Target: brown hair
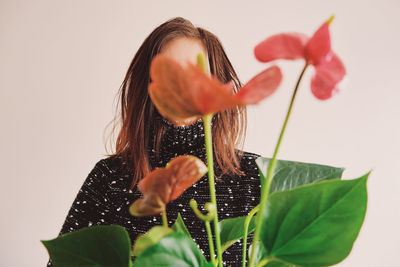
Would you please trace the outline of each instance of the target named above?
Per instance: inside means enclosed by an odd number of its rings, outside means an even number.
[[[186,37],[199,39],[203,42],[207,50],[211,73],[224,83],[234,81],[236,92],[242,85],[219,40],[215,35],[204,29],[195,26],[189,21],[181,17],[177,17],[167,21],[159,26],[145,39],[132,60],[118,93],[121,107],[120,114],[117,104],[117,112],[114,118],[110,123],[114,122],[112,132],[114,134],[119,120],[121,125],[116,143],[115,152],[105,156],[121,156],[127,164],[128,170],[134,174],[131,186],[132,190],[139,180],[146,176],[151,170],[148,155],[148,147],[152,145],[158,159],[159,155],[159,145],[166,126],[154,120],[157,111],[150,98],[147,90],[150,80],[149,69],[153,57],[159,53],[164,45],[173,39],[179,37]],[[238,107],[215,114],[212,129],[214,154],[216,162],[224,175],[228,173],[244,175],[240,168],[240,158],[243,152],[234,148],[239,145],[243,146],[243,140],[246,133],[246,107]],[[154,127],[154,143],[150,145],[150,126]]]

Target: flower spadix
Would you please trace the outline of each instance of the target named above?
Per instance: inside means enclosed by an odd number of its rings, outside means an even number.
[[[329,29],[329,25],[333,19],[332,17],[323,23],[311,38],[301,33],[283,33],[271,36],[260,43],[255,47],[254,52],[257,59],[262,62],[269,62],[278,59],[285,59],[289,60],[304,59],[306,63],[315,67],[315,73],[312,78],[311,85],[311,90],[315,97],[321,100],[330,99],[338,90],[337,85],[343,78],[346,73],[345,67],[339,57],[331,50],[331,42]]]
[[[236,93],[234,91],[234,83],[229,83],[225,84],[221,82],[214,76],[204,72],[202,68],[189,62],[185,67],[169,57],[159,54],[153,60],[151,64],[150,73],[152,81],[148,89],[150,97],[161,115],[178,125],[188,125],[194,123],[195,119],[227,109],[237,106],[242,106],[250,104],[256,104],[273,93],[277,88],[281,82],[282,76],[280,69],[276,66],[272,66],[258,74],[253,78]],[[198,62],[205,62],[204,55],[199,53]]]
[[[207,173],[207,167],[201,160],[194,156],[189,155],[177,156],[169,162],[165,168],[157,168],[155,169],[138,183],[138,188],[142,193],[143,197],[135,201],[130,207],[130,213],[135,216],[149,216],[158,214],[165,212],[166,204],[176,199],[189,187]]]

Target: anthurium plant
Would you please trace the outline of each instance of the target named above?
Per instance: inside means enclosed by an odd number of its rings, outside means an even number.
[[[256,160],[259,170],[262,188],[259,204],[246,217],[228,218],[219,222],[214,181],[211,123],[213,115],[220,111],[240,105],[256,104],[273,93],[278,87],[282,78],[281,70],[275,64],[258,74],[234,94],[232,83],[224,84],[207,72],[204,55],[198,54],[198,65],[189,64],[185,67],[164,55],[157,55],[152,62],[150,72],[152,81],[148,88],[150,96],[161,115],[180,125],[188,125],[196,118],[202,118],[204,123],[207,160],[206,164],[194,156],[185,155],[172,159],[165,168],[156,168],[137,185],[143,196],[131,204],[130,211],[133,216],[162,215],[163,225],[153,227],[145,234],[138,237],[133,246],[125,229],[119,225],[89,227],[43,242],[49,253],[54,266],[88,266],[89,261],[95,266],[223,266],[222,252],[239,240],[243,238],[242,266],[328,266],[336,264],[348,256],[358,235],[365,216],[367,204],[367,190],[366,185],[369,173],[352,180],[341,180],[343,168],[276,159],[301,81],[306,70],[312,66],[315,70],[311,83],[311,93],[320,100],[330,99],[338,90],[338,84],[347,72],[339,57],[332,51],[329,28],[331,17],[310,37],[299,33],[283,33],[270,36],[255,47],[255,57],[263,63],[281,59],[291,60],[302,59],[306,62],[300,73],[272,158],[261,157]],[[190,206],[200,221],[204,223],[209,242],[210,258],[208,262],[191,237],[180,215],[171,227],[167,223],[166,204],[179,196],[207,172],[209,177],[210,201],[204,205],[204,211],[199,210],[195,199],[190,200]],[[247,235],[254,232],[250,248],[247,252]]]

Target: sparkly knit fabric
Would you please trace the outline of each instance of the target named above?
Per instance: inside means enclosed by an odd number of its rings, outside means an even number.
[[[94,225],[102,225],[117,224],[125,227],[133,243],[139,234],[145,233],[153,226],[162,224],[161,216],[145,217],[133,217],[128,210],[131,203],[141,197],[140,191],[128,189],[132,180],[132,174],[124,172],[124,163],[120,157],[108,157],[97,162],[82,185],[68,213],[59,235]],[[217,163],[214,167],[216,176],[221,179],[215,182],[219,220],[246,215],[259,203],[260,185],[258,170],[254,160],[259,156],[245,151],[241,159],[241,169],[245,174],[244,176],[232,175],[221,175]],[[160,160],[156,161],[153,149],[149,149],[149,156],[152,168],[165,166],[173,157],[186,154],[195,155],[206,163],[206,158],[203,123],[201,120],[190,126],[175,126],[164,120],[167,127],[162,139],[160,149]],[[205,203],[210,201],[208,179],[206,175],[188,189],[177,199],[167,205],[168,223],[172,225],[180,212],[187,227],[193,238],[209,261],[208,242],[204,224],[195,216],[189,205],[189,201],[193,198],[198,202],[200,207]],[[242,242],[237,242],[223,253],[224,266],[241,266],[242,256]],[[52,266],[50,260],[47,266]],[[249,236],[249,244],[251,240]]]

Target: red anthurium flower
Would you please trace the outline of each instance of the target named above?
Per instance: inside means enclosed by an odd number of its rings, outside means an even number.
[[[273,66],[267,69],[256,76],[240,89],[238,93],[234,94],[232,83],[225,84],[221,83],[218,79],[206,73],[199,67],[190,63],[185,67],[165,55],[159,54],[153,59],[150,70],[152,82],[149,86],[149,94],[159,113],[176,124],[182,125],[188,125],[194,122],[194,118],[198,118],[240,105],[255,104],[264,98],[272,94],[278,87],[282,78],[281,71],[277,66]]]
[[[312,92],[318,99],[323,100],[330,98],[337,90],[337,85],[343,78],[346,73],[345,67],[337,55],[332,51],[329,30],[329,25],[333,18],[333,16],[321,26],[314,34],[311,38],[299,33],[284,33],[271,36],[256,46],[254,52],[257,59],[262,62],[267,62],[278,59],[286,59],[293,60],[302,58],[306,60],[306,63],[314,66],[316,70],[311,82],[311,88]]]
[[[135,201],[130,207],[130,213],[135,216],[149,216],[159,214],[165,211],[166,204],[176,199],[190,186],[206,174],[208,169],[201,160],[194,156],[185,155],[183,156],[178,156],[170,161],[165,168],[157,168],[138,183],[138,188],[142,193],[144,197]]]

